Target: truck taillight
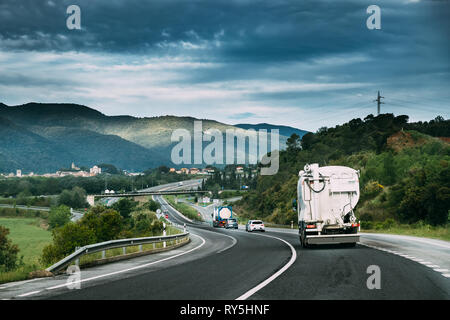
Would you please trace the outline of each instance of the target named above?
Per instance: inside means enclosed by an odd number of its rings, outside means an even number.
[[[316,225],[314,224],[309,224],[311,225],[306,225],[306,228],[311,229],[316,228]]]
[[[358,223],[354,223],[353,222],[352,227],[358,227],[361,225]]]

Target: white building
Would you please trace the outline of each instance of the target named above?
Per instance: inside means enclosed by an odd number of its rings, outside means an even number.
[[[22,172],[19,168],[16,172],[16,176],[18,177],[22,177]]]
[[[101,170],[102,171],[100,167],[96,166],[95,166],[91,168],[90,169],[90,174],[93,176],[100,174],[101,174]]]

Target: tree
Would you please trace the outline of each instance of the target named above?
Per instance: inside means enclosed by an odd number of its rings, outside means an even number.
[[[87,226],[77,223],[71,222],[62,227],[53,230],[53,243],[43,248],[42,260],[43,264],[50,264],[55,262],[74,252],[76,248],[91,244],[96,242],[96,238],[93,230],[89,229]]]
[[[8,229],[0,225],[0,271],[5,272],[13,270],[18,266],[18,255],[19,249],[17,245],[13,244],[7,237],[10,232]]]
[[[106,173],[114,175],[116,174],[120,174],[120,171],[114,165],[110,164],[102,163],[103,164],[98,164],[98,167],[101,168],[102,172],[102,173]]]
[[[74,187],[73,187],[71,191],[67,190],[63,190],[60,195],[58,201],[59,205],[65,205],[74,208],[82,208],[86,206],[86,193],[84,189],[80,187],[76,186]]]
[[[117,211],[110,209],[106,209],[100,216],[100,225],[96,231],[97,237],[97,241],[99,242],[117,239],[119,235],[122,230],[122,223],[123,219],[121,215]]]
[[[124,219],[128,219],[129,218],[131,213],[135,208],[137,204],[138,203],[127,198],[123,198],[117,202],[113,204],[112,209],[117,210]]]
[[[300,137],[298,134],[294,133],[287,139],[286,146],[287,144],[287,151],[290,153],[300,150]]]
[[[51,208],[48,219],[48,222],[51,229],[57,228],[62,226],[69,222],[71,217],[70,208],[64,205],[60,205],[59,207],[55,207]]]
[[[63,205],[70,206],[72,205],[72,195],[70,191],[68,190],[63,190],[59,196],[58,201],[59,205]]]
[[[150,199],[148,203],[147,204],[149,210],[155,212],[161,207],[159,203],[154,201],[155,200]]]
[[[86,206],[86,192],[83,188],[76,186],[72,189],[72,202],[73,208],[82,208]]]

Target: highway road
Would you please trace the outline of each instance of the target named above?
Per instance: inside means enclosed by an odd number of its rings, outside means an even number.
[[[186,246],[167,252],[82,270],[81,277],[81,289],[68,289],[65,285],[68,276],[64,275],[46,279],[39,279],[26,282],[0,285],[0,298],[7,299],[166,299],[170,300],[237,299],[281,299],[285,300],[298,299],[450,299],[450,281],[449,268],[450,246],[448,242],[410,237],[369,234],[362,235],[360,244],[353,248],[338,246],[323,246],[302,250],[295,231],[268,228],[265,233],[248,233],[243,230],[228,230],[212,227],[207,223],[193,223],[183,217],[160,197],[155,198],[168,207],[169,220],[181,224],[186,224],[193,240]],[[374,265],[380,268],[381,289],[371,289],[367,288],[368,267]],[[207,217],[209,208],[204,209],[203,215]]]

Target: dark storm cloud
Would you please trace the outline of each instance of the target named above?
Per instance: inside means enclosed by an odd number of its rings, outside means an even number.
[[[377,89],[388,91],[386,95],[426,95],[449,101],[446,92],[450,80],[448,18],[449,1],[390,0],[376,1],[382,11],[382,30],[366,29],[366,8],[375,1],[369,0],[83,0],[0,0],[0,68],[3,78],[0,82],[0,95],[17,103],[26,95],[35,96],[39,86],[51,87],[56,97],[62,100],[74,98],[67,89],[74,81],[83,102],[103,105],[105,100],[119,110],[124,104],[147,105],[149,100],[164,112],[173,99],[173,110],[188,110],[203,115],[204,110],[210,110],[215,117],[220,109],[230,119],[257,119],[259,112],[270,112],[284,107],[285,113],[275,112],[293,122],[288,112],[301,108],[310,111],[315,108],[321,112],[357,105],[360,100],[369,108]],[[80,5],[82,30],[66,29],[67,7],[73,4]],[[37,59],[49,53],[53,54],[46,61]],[[231,98],[235,109],[228,112]],[[99,86],[116,86],[116,91]],[[25,62],[29,55],[38,60]],[[322,105],[329,105],[328,110],[320,109]],[[143,111],[136,106],[136,115]],[[36,88],[27,92],[23,87]]]
[[[400,1],[378,1],[383,10],[383,31],[375,33],[365,29],[366,9],[371,1],[277,0],[270,1],[190,0],[159,1],[77,0],[52,1],[44,0],[3,0],[0,6],[0,43],[4,49],[45,50],[90,50],[112,52],[145,52],[151,54],[177,54],[181,51],[196,57],[214,54],[217,59],[228,61],[280,61],[304,59],[323,54],[352,52],[364,50],[381,50],[384,46],[395,43],[399,37],[406,39],[413,35],[419,36],[418,28],[424,28],[423,24],[417,25],[417,20],[427,15],[416,8],[406,6]],[[74,3],[81,7],[83,30],[67,30],[66,25],[66,7]],[[428,37],[420,37],[422,41],[427,41]]]

